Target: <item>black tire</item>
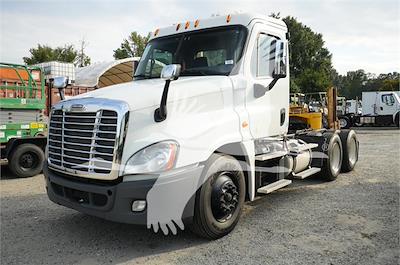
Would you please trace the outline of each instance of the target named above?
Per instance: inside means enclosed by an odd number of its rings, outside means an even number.
[[[230,156],[221,154],[213,154],[207,162],[202,177],[207,179],[197,193],[196,196],[195,208],[193,220],[193,224],[190,226],[192,231],[198,235],[210,239],[215,239],[223,237],[232,231],[236,225],[240,217],[244,203],[245,197],[245,177],[239,162],[234,158]],[[231,195],[231,200],[225,203],[225,196],[225,192],[221,193],[226,184],[228,188],[232,182],[236,188]],[[232,209],[226,213],[226,217],[222,216],[225,214],[222,205]],[[230,205],[229,203],[235,204],[235,206]],[[224,202],[221,202],[223,196]],[[223,184],[220,189],[220,184]],[[220,208],[214,205],[221,206]]]
[[[8,159],[8,165],[10,170],[15,176],[20,177],[27,177],[34,176],[40,173],[42,170],[45,157],[42,149],[36,145],[28,143],[16,146],[9,156]]]
[[[395,124],[399,129],[400,127],[400,114],[398,113],[397,113],[394,120]]]
[[[321,173],[322,178],[323,178],[328,181],[332,181],[336,179],[339,174],[341,170],[342,161],[343,155],[343,150],[341,141],[339,136],[337,133],[333,133],[329,139],[329,143],[326,150],[326,155],[329,156],[325,159],[324,159],[322,168]]]
[[[347,129],[351,127],[350,120],[348,117],[344,116],[340,117],[339,120],[340,128]]]
[[[343,156],[341,170],[343,172],[349,172],[353,170],[358,160],[359,150],[359,143],[356,134],[354,130],[342,130],[339,135],[340,137],[343,149]]]

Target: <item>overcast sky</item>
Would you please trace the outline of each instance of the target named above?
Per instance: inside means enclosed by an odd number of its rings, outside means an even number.
[[[0,61],[4,62],[23,63],[22,56],[29,56],[29,48],[42,44],[47,44],[53,47],[69,43],[78,46],[79,40],[83,38],[89,43],[86,53],[92,58],[92,62],[111,60],[113,52],[128,35],[132,31],[137,31],[144,35],[156,28],[199,18],[206,18],[214,14],[226,14],[234,12],[255,12],[267,14],[278,11],[283,16],[292,15],[315,31],[323,34],[326,46],[333,55],[333,65],[341,75],[351,70],[363,69],[372,73],[386,73],[400,70],[400,0],[381,0],[313,1],[259,0],[247,1],[243,0],[217,1],[202,0],[198,1],[179,1],[175,0],[153,1],[112,1],[42,0],[36,1],[0,0],[1,19],[0,34]]]

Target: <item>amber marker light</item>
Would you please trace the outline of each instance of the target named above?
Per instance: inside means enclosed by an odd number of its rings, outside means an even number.
[[[226,21],[228,24],[231,20],[231,15],[228,15],[226,19]]]
[[[194,27],[197,28],[199,24],[199,20],[197,19],[194,24]]]
[[[188,29],[190,25],[190,22],[188,20],[185,25],[185,29]]]
[[[181,24],[179,22],[176,27],[176,31],[178,31],[180,28]]]
[[[159,32],[159,29],[156,29],[154,33],[154,36],[157,36]]]

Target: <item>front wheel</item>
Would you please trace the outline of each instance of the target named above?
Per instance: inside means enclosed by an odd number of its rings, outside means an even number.
[[[207,179],[199,190],[196,195],[195,212],[192,227],[192,231],[203,237],[211,239],[216,239],[225,236],[234,229],[239,219],[244,204],[245,196],[245,177],[239,162],[231,156],[218,154],[213,154],[208,161],[202,175]]]
[[[42,171],[44,160],[44,153],[42,149],[36,145],[27,143],[26,144],[22,144],[18,146],[13,150],[8,158],[9,169],[15,176],[20,177],[28,177],[33,176],[38,174]]]
[[[346,129],[350,127],[350,121],[348,117],[340,117],[339,120],[340,128],[342,128]]]

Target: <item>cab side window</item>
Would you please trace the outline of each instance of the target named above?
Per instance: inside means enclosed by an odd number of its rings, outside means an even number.
[[[253,54],[253,58],[252,63],[251,70],[254,76],[259,77],[272,77],[274,70],[276,58],[275,59],[276,54],[277,44],[278,38],[270,35],[264,34],[259,34],[255,48]]]
[[[394,98],[392,94],[385,94],[381,96],[382,102],[389,106],[393,106],[395,102]]]

